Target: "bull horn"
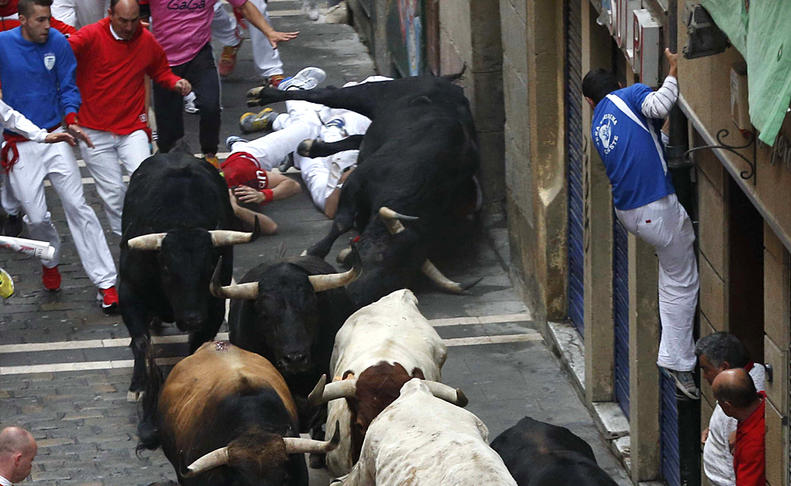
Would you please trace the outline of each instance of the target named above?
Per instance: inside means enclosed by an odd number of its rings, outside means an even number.
[[[424,382],[428,387],[432,394],[436,397],[460,407],[465,407],[468,403],[468,399],[461,389],[457,388],[455,389],[445,384],[434,381],[424,380]]]
[[[466,290],[479,282],[482,278],[466,283],[459,283],[449,279],[427,258],[421,267],[421,271],[433,282],[440,288],[452,293],[459,294],[465,293]]]
[[[336,258],[336,262],[339,263],[343,263],[352,251],[352,248],[349,246],[339,251],[339,252]]]
[[[404,225],[401,222],[401,220],[410,221],[418,220],[418,217],[403,215],[387,207],[383,206],[379,209],[379,215],[389,232],[394,235],[399,233],[405,229]]]
[[[345,272],[332,274],[309,275],[308,278],[315,292],[320,292],[345,286],[355,280],[360,275],[360,270],[357,266]]]
[[[188,472],[193,475],[221,466],[228,464],[229,458],[228,447],[227,446],[215,450],[206,454],[198,459],[188,466]]]
[[[251,232],[243,232],[227,230],[209,230],[213,246],[216,247],[228,246],[253,241],[255,235],[255,231]]]
[[[258,282],[254,282],[225,286],[223,286],[220,280],[220,274],[223,258],[220,257],[213,273],[209,288],[210,292],[214,297],[221,298],[255,300],[258,295]]]
[[[333,450],[338,446],[340,439],[340,428],[339,423],[336,422],[335,432],[330,441],[321,441],[309,439],[289,437],[284,437],[283,441],[285,445],[285,450],[286,454],[313,453],[326,453]]]
[[[167,236],[167,233],[151,233],[132,238],[127,241],[127,245],[130,249],[141,250],[160,250],[163,239]]]
[[[354,395],[356,391],[356,378],[345,379],[327,384],[327,375],[323,374],[314,388],[308,396],[308,402],[311,406],[316,407],[322,404],[335,399],[348,397]]]
[[[413,216],[404,215],[397,212],[387,207],[383,206],[379,210],[379,214],[381,218],[388,219],[393,219],[407,221],[414,221],[419,220],[419,217]]]

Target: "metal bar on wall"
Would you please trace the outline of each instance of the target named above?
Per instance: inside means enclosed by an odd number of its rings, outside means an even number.
[[[777,220],[761,200],[753,191],[750,183],[740,177],[741,169],[737,167],[723,151],[714,149],[712,151],[729,173],[736,183],[739,188],[745,193],[747,197],[785,247],[787,251],[791,252],[791,235],[784,231],[782,227]],[[711,134],[686,101],[683,95],[679,95],[678,105],[701,136],[707,145],[716,145],[718,140]]]

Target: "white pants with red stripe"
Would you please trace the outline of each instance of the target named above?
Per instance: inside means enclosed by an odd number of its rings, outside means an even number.
[[[80,142],[80,150],[87,167],[96,184],[96,190],[100,197],[112,231],[117,235],[121,236],[121,217],[126,187],[123,178],[124,172],[130,176],[147,157],[151,156],[148,135],[141,129],[127,135],[119,135],[109,132],[83,128],[87,133],[95,147],[91,148]]]
[[[105,289],[116,284],[116,269],[102,229],[93,210],[85,201],[79,169],[71,147],[67,143],[44,144],[28,141],[16,144],[20,157],[8,175],[15,194],[21,203],[26,214],[24,218],[31,238],[49,242],[55,249],[55,254],[52,260],[41,260],[42,264],[50,268],[59,264],[61,241],[46,206],[44,180],[48,178],[60,198],[74,243],[86,273],[90,279],[98,288]]]
[[[657,364],[662,367],[678,371],[692,371],[697,363],[694,351],[693,327],[699,288],[699,278],[696,257],[693,246],[695,238],[691,220],[674,193],[661,199],[635,209],[623,211],[616,210],[617,217],[629,232],[655,247],[659,262],[658,292],[660,317],[662,330]]]

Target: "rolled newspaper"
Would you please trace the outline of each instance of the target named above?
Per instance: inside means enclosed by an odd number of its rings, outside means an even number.
[[[48,260],[53,259],[56,249],[47,242],[14,237],[0,236],[0,248],[4,248],[43,259]]]

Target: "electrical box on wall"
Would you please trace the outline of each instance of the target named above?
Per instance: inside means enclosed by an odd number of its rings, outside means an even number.
[[[654,88],[659,85],[659,72],[661,52],[661,25],[647,9],[635,9],[633,16],[633,71],[640,76],[640,82]]]
[[[730,74],[730,101],[731,115],[735,123],[739,129],[748,131],[752,129],[749,114],[748,89],[748,83],[746,69],[746,64],[735,64],[731,67]]]
[[[633,22],[633,11],[641,7],[640,0],[616,0],[617,14],[616,16],[617,26],[615,34],[615,39],[618,46],[622,48],[626,48],[628,54],[632,53],[633,47],[632,43],[634,23]]]

